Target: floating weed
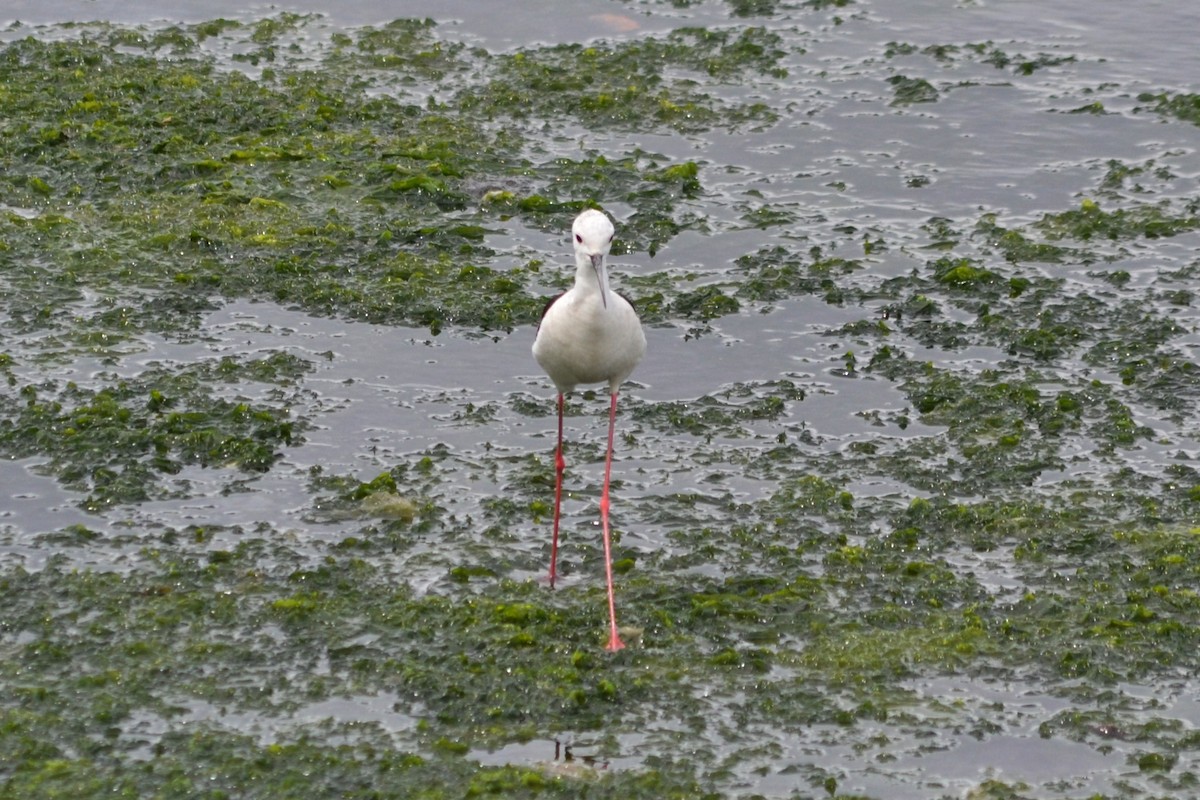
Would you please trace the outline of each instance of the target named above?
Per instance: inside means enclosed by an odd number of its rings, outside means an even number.
[[[644,250],[653,256],[660,247],[684,230],[704,228],[702,219],[676,212],[680,201],[694,197],[701,189],[699,165],[691,161],[665,166],[661,157],[639,153],[621,158],[593,154],[581,159],[558,158],[532,170],[547,188],[548,195],[533,195],[504,201],[538,227],[558,231],[570,226],[570,216],[593,204],[575,198],[590,197],[601,203],[621,202],[632,204],[639,212],[622,222],[612,252],[620,254]]]
[[[971,291],[978,286],[1003,282],[1001,277],[992,271],[974,265],[967,259],[953,259],[945,258],[932,263],[936,281],[952,288]]]
[[[724,293],[719,287],[705,286],[690,292],[682,293],[670,304],[669,309],[674,316],[706,322],[720,316],[735,312],[739,309],[738,300]]]
[[[706,396],[686,402],[672,401],[653,403],[643,403],[633,400],[632,411],[633,419],[667,431],[683,431],[702,437],[748,435],[745,427],[755,421],[777,419],[787,412],[788,403],[804,400],[805,390],[790,379],[753,384],[737,384],[713,396]]]
[[[871,369],[904,379],[901,386],[926,424],[944,425],[960,456],[943,465],[959,482],[957,491],[986,484],[1015,486],[1032,483],[1044,470],[1058,470],[1065,466],[1061,450],[1069,434],[1085,432],[1090,440],[1101,443],[1101,452],[1130,447],[1152,435],[1149,428],[1137,424],[1112,386],[1098,381],[1078,381],[1055,392],[1047,392],[1040,375],[1035,372],[1013,374],[1000,370],[987,370],[975,377],[952,371],[935,370],[892,357],[885,360],[872,359]]]
[[[83,505],[91,510],[163,496],[170,491],[159,483],[191,463],[206,467],[232,467],[251,474],[265,472],[281,455],[280,448],[298,443],[304,423],[291,420],[286,409],[215,397],[210,388],[212,380],[234,381],[244,379],[279,381],[281,370],[289,382],[308,366],[293,356],[279,355],[243,362],[231,359],[193,365],[176,372],[162,369],[94,391],[74,385],[26,384],[0,402],[0,449],[11,458],[49,457],[42,468],[69,486],[90,493]]]
[[[557,118],[566,113],[588,126],[638,130],[671,129],[695,133],[716,127],[735,129],[748,124],[760,125],[772,122],[776,117],[763,103],[730,105],[694,89],[692,82],[664,79],[664,64],[699,72],[721,80],[733,80],[758,72],[780,77],[783,71],[776,65],[783,55],[777,35],[760,28],[749,28],[739,32],[684,28],[660,38],[618,44],[585,46],[572,44],[521,51],[502,60],[497,77],[485,87],[465,89],[456,100],[463,110],[500,117],[536,115],[542,118]]]
[[[1008,261],[1015,263],[1033,262],[1038,263],[1061,263],[1065,261],[1080,261],[1093,260],[1085,253],[1042,242],[1031,241],[1026,235],[1016,229],[1007,229],[997,223],[995,214],[990,214],[983,217],[975,226],[975,234],[985,237],[987,244],[999,250]]]
[[[1008,53],[992,42],[957,44],[936,44],[924,46],[892,41],[887,44],[885,54],[889,59],[920,54],[945,64],[968,59],[1000,69],[1006,69],[1020,76],[1028,76],[1041,69],[1077,62],[1076,56],[1041,53],[1032,56],[1019,53]]]
[[[333,52],[325,58],[326,63],[340,70],[375,70],[379,78],[401,76],[406,83],[410,84],[422,81],[435,84],[448,76],[462,73],[468,67],[461,59],[465,46],[460,43],[448,42],[434,36],[435,23],[429,19],[397,19],[381,27],[361,28],[355,35],[339,34],[333,38]]]
[[[329,473],[318,467],[310,472],[309,488],[315,495],[309,517],[314,521],[333,523],[357,520],[364,524],[362,529],[342,540],[340,549],[364,554],[382,549],[403,550],[411,546],[415,537],[440,528],[444,490],[440,487],[444,479],[441,463],[445,454],[437,451],[415,455],[365,482],[351,476]]]
[[[367,96],[333,55],[327,71],[302,71],[255,82],[237,73],[217,73],[207,61],[162,62],[131,56],[89,41],[45,43],[31,39],[7,45],[0,62],[13,112],[26,121],[0,135],[0,152],[24,165],[9,175],[11,204],[41,209],[33,218],[9,212],[0,217],[0,234],[14,258],[13,322],[25,330],[59,324],[46,311],[82,299],[81,285],[118,307],[139,310],[126,318],[94,317],[99,344],[115,352],[114,335],[150,331],[176,333],[209,309],[212,297],[262,297],[317,313],[426,326],[436,333],[449,324],[504,330],[535,321],[542,303],[524,290],[532,269],[497,270],[488,266],[488,218],[500,209],[494,201],[476,209],[476,197],[518,178],[544,190],[509,195],[516,210],[541,226],[560,227],[590,200],[631,203],[638,212],[622,227],[622,248],[655,251],[684,228],[701,226],[699,219],[677,215],[675,205],[700,191],[699,166],[644,155],[621,158],[552,159],[536,165],[519,156],[520,143],[505,131],[486,130],[459,112],[411,106],[385,96]],[[705,296],[679,300],[679,313],[704,319],[736,309],[731,302]],[[396,24],[379,35],[431,41],[428,26]],[[75,72],[72,63],[101,65],[99,83]],[[144,155],[131,166],[115,162],[111,154],[133,148]],[[42,81],[32,81],[29,64],[41,64]],[[110,192],[115,180],[123,187],[119,197]],[[54,93],[43,92],[46,80],[57,85]],[[715,62],[716,73],[733,69]]]
[[[836,532],[834,539],[844,541],[844,531],[856,517],[853,494],[833,483],[816,475],[803,475],[799,477],[782,480],[780,488],[766,501],[762,514],[776,532],[778,544],[796,548],[796,556],[813,545],[812,537],[826,537],[832,531]],[[784,553],[779,551],[778,556],[784,557]]]
[[[407,522],[412,521],[418,509],[414,502],[393,492],[375,492],[363,499],[362,504],[364,512],[368,515],[385,519],[393,519]]]
[[[1107,212],[1093,201],[1084,200],[1079,209],[1044,216],[1034,227],[1052,239],[1071,238],[1083,241],[1097,239],[1118,240],[1138,237],[1155,238],[1170,237],[1200,227],[1200,219],[1192,212],[1179,216],[1172,216],[1168,204],[1143,205]]]
[[[756,301],[773,301],[806,294],[819,294],[829,299],[841,292],[836,280],[862,268],[862,262],[840,258],[822,258],[818,249],[811,251],[809,260],[804,260],[797,254],[778,244],[738,258],[735,267],[735,274],[740,275],[736,295]]]
[[[760,206],[745,212],[741,217],[750,228],[766,229],[777,226],[781,227],[793,224],[796,220],[796,213],[776,207]]]
[[[1078,566],[1074,573],[1083,583],[1084,591],[1067,593],[1061,577],[1050,573],[1032,585],[1042,585],[1019,601],[1004,629],[1009,635],[1022,638],[1047,633],[1047,643],[1060,642],[1054,650],[1063,656],[1049,665],[1066,676],[1089,675],[1108,681],[1145,673],[1180,649],[1196,645],[1187,621],[1197,613],[1196,595],[1187,582],[1186,554],[1196,545],[1196,532],[1161,529],[1150,532],[1118,532],[1095,543],[1107,555],[1094,561],[1102,566]],[[1051,615],[1062,617],[1062,625],[1047,625]]]
[[[892,529],[884,544],[911,554],[938,554],[964,547],[976,551],[992,550],[998,547],[1017,545],[1017,558],[1036,557],[1041,551],[1039,542],[1057,542],[1067,549],[1067,543],[1077,539],[1076,532],[1092,529],[1101,517],[1094,517],[1087,509],[1056,509],[1039,500],[989,501],[985,502],[957,503],[942,499],[916,499],[891,518]]]
[[[60,792],[85,796],[117,792],[129,796],[148,796],[163,792],[197,796],[223,794],[229,796],[331,796],[347,793],[347,787],[363,786],[395,796],[440,797],[448,786],[459,786],[472,797],[500,793],[513,798],[572,797],[585,788],[590,797],[611,798],[650,796],[669,798],[716,798],[695,781],[669,769],[582,776],[564,771],[549,774],[538,768],[514,766],[484,768],[452,751],[428,756],[393,748],[382,734],[358,725],[355,729],[322,731],[322,735],[344,742],[338,746],[324,746],[306,735],[281,737],[269,745],[244,735],[211,728],[167,734],[153,759],[141,768],[106,777],[98,760],[55,750],[30,758],[8,787],[23,796],[51,796]],[[203,774],[215,764],[223,767],[217,776]]]
[[[896,75],[887,80],[893,86],[894,98],[891,105],[900,106],[918,103],[935,102],[939,96],[937,89],[928,81],[922,78],[910,78],[906,76]]]
[[[1111,197],[1144,195],[1150,193],[1156,193],[1165,189],[1177,178],[1168,167],[1157,164],[1154,159],[1140,165],[1130,165],[1115,159],[1105,161],[1106,171],[1098,187],[1098,193]]]
[[[959,243],[962,235],[959,230],[955,230],[952,219],[944,217],[931,217],[920,227],[929,237],[929,242],[924,249],[950,249]]]
[[[732,15],[738,17],[771,16],[778,10],[779,0],[729,0]]]
[[[509,742],[513,730],[638,730],[667,707],[676,718],[698,720],[730,696],[762,725],[793,726],[878,719],[925,701],[871,687],[920,674],[1040,674],[1051,680],[1090,676],[1131,681],[1163,669],[1195,649],[1200,607],[1195,594],[1196,532],[1160,529],[1117,532],[1092,545],[1092,559],[1048,550],[1027,564],[1029,592],[1015,602],[1004,601],[932,554],[897,546],[891,535],[856,544],[815,537],[808,544],[823,569],[801,566],[791,575],[755,573],[714,580],[668,571],[651,577],[627,576],[621,590],[626,617],[643,629],[642,645],[616,658],[601,657],[603,593],[599,587],[553,591],[476,572],[468,593],[414,595],[387,568],[339,554],[314,565],[264,541],[245,538],[237,549],[198,561],[164,542],[129,574],[8,570],[0,578],[10,602],[4,630],[23,635],[0,668],[9,687],[18,673],[37,675],[43,695],[11,696],[0,746],[21,756],[25,771],[37,771],[42,758],[59,758],[135,716],[171,717],[170,709],[189,699],[260,709],[267,720],[332,696],[385,694],[396,699],[392,713],[423,720],[411,734],[393,733],[376,742],[368,727],[356,734],[415,769],[473,744]],[[905,522],[931,532],[1003,524],[1012,538],[1076,522],[1034,506],[956,506],[922,501],[911,508]],[[183,757],[213,765],[237,735],[217,728],[174,729],[167,723],[158,770]],[[359,774],[345,747],[308,742],[323,780],[342,767]],[[827,497],[838,514],[846,508],[836,489],[815,484],[809,495]],[[650,780],[651,773],[633,769],[603,781]],[[72,766],[87,777],[112,773],[86,761]],[[291,749],[284,736],[271,757],[286,758]],[[155,773],[130,773],[154,786]],[[205,739],[194,752],[179,743]]]
[[[1153,728],[1121,698],[1120,682],[1172,686],[1197,649],[1195,520],[1200,480],[1185,447],[1198,390],[1188,337],[1195,265],[1117,263],[1196,226],[1194,204],[1146,202],[1187,192],[1164,163],[1094,163],[1097,201],[1023,225],[989,213],[967,221],[933,217],[909,231],[813,217],[809,238],[828,222],[830,249],[765,245],[726,264],[624,276],[648,321],[689,320],[703,334],[719,319],[812,295],[839,307],[837,369],[899,387],[897,402],[863,412],[870,436],[821,436],[803,426],[806,385],[793,377],[737,384],[689,402],[632,403],[631,412],[660,467],[623,477],[631,488],[675,472],[662,486],[630,492],[624,515],[668,546],[618,536],[618,614],[637,639],[616,657],[602,653],[605,598],[600,581],[576,581],[552,593],[525,577],[543,569],[542,553],[520,542],[530,524],[547,524],[551,452],[460,459],[447,447],[403,456],[384,474],[344,475],[313,468],[306,524],[328,526],[309,541],[277,528],[143,528],[127,507],[111,525],[68,526],[33,538],[58,549],[41,573],[0,569],[0,755],[9,794],[303,796],[342,794],[714,797],[759,757],[763,776],[779,770],[782,731],[809,738],[818,724],[837,727],[836,743],[896,758],[892,733],[988,735],[998,728],[992,708],[967,721],[961,707],[905,688],[902,679],[1029,683],[1109,715],[1055,716],[1046,733],[1119,742],[1113,723],[1139,741],[1135,764],[1165,791],[1197,738],[1185,729]],[[498,258],[511,219],[558,236],[578,209],[599,203],[625,215],[614,253],[655,252],[685,230],[697,238],[721,229],[699,207],[722,164],[645,153],[578,150],[570,128],[697,134],[768,126],[775,117],[752,93],[773,93],[799,46],[766,29],[686,30],[613,45],[535,47],[497,55],[440,38],[433,24],[412,20],[319,38],[316,18],[286,15],[253,25],[220,20],[159,30],[83,25],[56,44],[23,39],[0,50],[3,331],[0,445],[104,503],[188,493],[187,471],[232,465],[240,479],[271,466],[307,422],[289,417],[309,366],[295,357],[208,359],[193,369],[149,364],[133,379],[95,373],[83,387],[30,376],[41,366],[93,358],[103,369],[156,335],[188,342],[223,298],[264,298],[309,312],[467,332],[529,324],[543,305],[536,293],[570,280],[533,257]],[[911,104],[1006,74],[1046,76],[1070,56],[1017,53],[990,43],[892,47],[889,55],[977,71],[955,85],[916,73],[865,76]],[[534,765],[480,768],[471,750],[583,732],[606,752],[650,756],[639,766],[580,777]],[[473,427],[507,415],[542,417],[553,407],[515,393],[506,402],[458,406],[444,421]],[[379,722],[311,721],[347,700],[369,703]],[[836,795],[835,767],[788,764],[788,773]],[[729,207],[772,232],[793,207]],[[503,488],[503,498],[459,498],[463,471]],[[1185,95],[1141,98],[1156,113],[1188,120]],[[205,54],[224,48],[257,69],[229,73]],[[769,733],[757,755],[729,742],[758,726]],[[980,797],[1037,793],[988,781]],[[1178,441],[1178,456],[1160,469],[1146,463]],[[113,573],[64,566],[70,560],[113,564]],[[533,86],[550,99],[512,108]],[[600,461],[595,441],[576,448],[581,460]],[[735,12],[769,12],[771,3],[740,3]],[[571,558],[599,562],[594,542]]]
[[[1172,94],[1165,92],[1159,94],[1149,93],[1140,93],[1137,99],[1144,103],[1153,103],[1150,109],[1161,115],[1174,117],[1193,124],[1200,125],[1200,95],[1192,93],[1186,94]]]

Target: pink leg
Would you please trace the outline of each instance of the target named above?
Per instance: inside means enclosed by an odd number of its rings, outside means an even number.
[[[552,590],[556,580],[556,570],[560,520],[561,495],[565,462],[563,455],[563,429],[564,395],[560,392],[557,399],[558,427],[558,439],[556,453],[556,481],[551,560],[549,574],[549,585]]]
[[[605,550],[607,589],[610,621],[610,635],[607,647],[608,651],[616,651],[625,647],[618,634],[616,622],[609,522],[609,491],[617,402],[617,393],[613,392],[611,396],[610,417],[604,481],[600,507],[601,511],[604,549]]]

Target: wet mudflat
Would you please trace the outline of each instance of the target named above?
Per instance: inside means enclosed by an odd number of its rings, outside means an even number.
[[[1085,4],[942,4],[645,2],[571,8],[534,36],[535,3],[495,18],[466,8],[392,21],[281,11],[86,21],[4,21],[0,62],[0,486],[0,776],[5,796],[315,797],[460,796],[1029,798],[1186,796],[1197,783],[1200,508],[1196,280],[1200,267],[1197,61],[1185,11],[1150,3],[1135,20]],[[603,393],[573,396],[562,586],[544,586],[553,496],[554,391],[528,352],[543,301],[571,281],[569,221],[591,203],[617,220],[612,273],[646,321],[649,352],[623,393],[614,479],[618,611],[630,648],[603,653],[606,614],[597,508],[607,406]]]

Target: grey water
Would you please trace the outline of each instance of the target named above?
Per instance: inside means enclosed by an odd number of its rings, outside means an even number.
[[[1195,195],[1200,171],[1200,135],[1195,127],[1148,120],[1133,111],[1138,91],[1198,91],[1200,5],[1162,1],[1136,4],[1088,0],[988,2],[919,2],[850,4],[861,21],[850,34],[813,40],[793,93],[777,87],[767,101],[791,109],[777,127],[752,137],[714,132],[694,137],[577,132],[581,146],[603,150],[635,146],[711,165],[704,210],[718,235],[682,234],[653,258],[640,254],[617,259],[617,277],[672,267],[715,272],[765,239],[806,239],[832,223],[888,231],[888,238],[914,250],[925,243],[919,226],[931,217],[970,218],[991,210],[1013,225],[1079,203],[1109,159],[1170,164],[1178,195]],[[79,523],[116,533],[133,525],[178,527],[199,520],[247,529],[262,521],[289,531],[299,543],[329,540],[339,533],[311,513],[311,494],[301,479],[315,467],[371,479],[401,455],[444,447],[461,468],[452,510],[468,518],[504,486],[472,465],[484,452],[547,453],[552,446],[551,388],[530,357],[531,329],[483,337],[318,318],[273,304],[231,300],[205,318],[201,340],[179,341],[148,336],[107,371],[134,374],[152,363],[284,351],[300,354],[314,365],[296,410],[315,421],[304,442],[248,491],[226,492],[241,477],[218,470],[189,469],[174,478],[186,498],[161,500],[99,518],[78,509],[76,496],[39,472],[37,460],[0,461],[0,559],[33,571],[52,554],[37,535]],[[1065,702],[1034,687],[944,680],[911,687],[968,708],[1001,707],[1005,733],[984,739],[954,729],[935,747],[897,732],[886,746],[861,729],[850,742],[819,728],[800,734],[763,735],[780,746],[774,758],[746,756],[744,790],[785,797],[799,784],[783,766],[814,759],[844,771],[843,789],[885,797],[961,796],[988,777],[1058,786],[1056,798],[1112,792],[1138,777],[1126,761],[1132,744],[1044,740],[1037,731]],[[880,435],[876,421],[907,410],[907,396],[886,381],[842,375],[835,368],[849,345],[827,332],[879,316],[878,307],[837,307],[806,297],[718,320],[699,338],[672,324],[648,329],[649,350],[626,393],[644,402],[689,401],[743,382],[794,379],[810,387],[801,418],[748,424],[749,436],[806,435],[827,453]],[[322,14],[322,27],[334,30],[410,16],[433,16],[442,34],[498,51],[532,44],[643,36],[685,25],[731,24],[725,4],[711,1],[683,9],[651,2],[394,2],[286,3],[9,0],[0,7],[0,39],[54,33],[53,24],[97,20],[148,26],[227,17],[253,19],[285,11]],[[892,40],[923,44],[991,41],[1016,49],[1077,56],[1071,75],[1011,81],[1002,73],[979,73],[996,84],[989,93],[947,90],[937,104],[888,112],[871,103],[888,69],[867,63]],[[671,438],[641,430],[640,445],[623,455],[632,491],[642,498],[703,489],[710,472],[679,460]],[[1085,444],[1071,474],[1045,473],[1043,484],[1124,466],[1153,471],[1180,455],[1200,458],[1196,420],[1172,422],[1150,408],[1134,408],[1138,421],[1155,429],[1155,437],[1116,466],[1091,463]],[[329,701],[286,720],[225,719],[223,724],[261,731],[322,717],[406,724],[386,715],[387,697]],[[1190,233],[1122,258],[1134,286],[1155,284],[1165,269],[1196,262],[1197,236]],[[808,228],[768,233],[742,222],[749,189],[800,213]],[[912,357],[979,371],[1005,360],[1006,353],[984,346],[949,352],[901,339]],[[1192,729],[1200,725],[1194,674],[1163,694],[1164,714]],[[503,246],[566,260],[566,240],[523,229],[514,221]],[[995,587],[1012,589],[1001,552],[964,554],[963,563]],[[547,741],[473,754],[486,764],[549,759]],[[66,554],[93,568],[119,569],[140,545],[132,540],[127,548]],[[426,552],[409,573],[416,587],[435,583],[453,558]],[[1169,310],[1188,332],[1174,342],[1194,359],[1200,351],[1195,305]],[[748,501],[769,495],[770,482],[726,474],[723,488]],[[851,487],[855,495],[918,497],[912,488],[883,478]],[[863,281],[879,281],[912,267],[907,253],[881,257]],[[87,385],[100,367],[85,360],[55,367],[55,376]],[[584,441],[600,441],[601,402],[574,420]],[[1066,114],[1111,84],[1122,91],[1104,96],[1109,115]],[[512,410],[514,396],[545,400],[548,416],[534,418]],[[664,528],[649,527],[632,535],[645,548],[669,547]],[[896,437],[938,436],[939,428],[919,423],[886,431]],[[485,406],[495,409],[487,426],[464,422],[464,409]],[[810,20],[798,12],[779,27],[803,40]],[[1100,279],[1081,270],[1066,277],[1080,287],[1097,286]],[[1125,686],[1119,693],[1133,703],[1155,687]],[[931,179],[918,193],[905,186],[913,173]],[[196,706],[183,721],[212,718],[214,711]],[[1178,770],[1196,769],[1195,754],[1184,754]],[[145,719],[142,732],[155,732],[162,721]],[[18,376],[31,378],[39,368],[18,366]],[[595,478],[595,463],[578,467]]]

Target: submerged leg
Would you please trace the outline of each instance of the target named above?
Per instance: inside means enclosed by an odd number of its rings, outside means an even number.
[[[610,651],[617,651],[625,646],[618,633],[616,621],[609,522],[609,490],[618,394],[613,391],[611,398],[608,438],[602,498],[600,503],[606,567],[606,575],[610,625],[609,640],[606,648]]]

